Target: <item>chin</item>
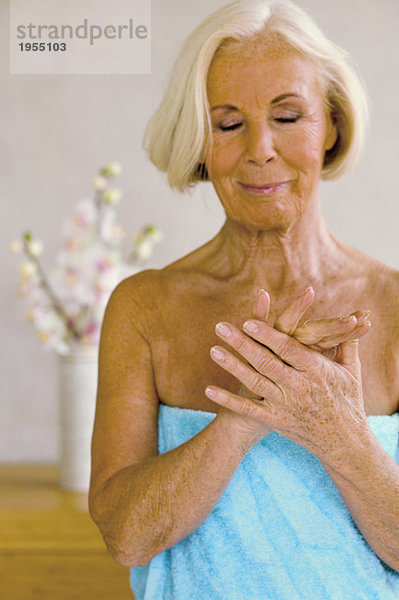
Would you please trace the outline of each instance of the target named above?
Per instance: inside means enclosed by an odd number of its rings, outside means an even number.
[[[280,214],[273,217],[269,216],[254,215],[252,219],[248,216],[244,219],[229,214],[229,218],[236,223],[236,224],[249,230],[262,231],[279,231],[283,232],[288,230],[295,225],[298,219],[298,214],[294,217]]]
[[[231,219],[248,227],[267,230],[273,230],[275,229],[286,230],[292,227],[297,221],[304,211],[300,210],[298,206],[289,206],[285,203],[277,202],[260,202],[247,207],[246,213],[234,214],[234,211],[229,215]]]

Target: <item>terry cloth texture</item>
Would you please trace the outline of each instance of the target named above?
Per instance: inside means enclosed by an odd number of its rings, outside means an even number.
[[[215,508],[199,528],[173,547],[157,556],[146,566],[130,568],[130,581],[136,600],[393,600],[399,598],[399,573],[391,569],[378,558],[362,536],[332,481],[317,458],[304,448],[273,432],[254,445],[240,465]],[[195,435],[210,423],[215,414],[161,405],[159,413],[159,452],[164,453],[180,445]],[[399,413],[391,416],[370,416],[368,420],[370,427],[386,452],[399,463],[398,439]]]

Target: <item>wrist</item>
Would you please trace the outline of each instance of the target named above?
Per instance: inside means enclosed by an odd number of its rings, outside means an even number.
[[[343,478],[352,480],[354,475],[364,473],[369,465],[371,459],[375,454],[377,450],[382,450],[378,441],[369,427],[367,421],[360,428],[353,429],[344,436],[340,436],[339,440],[329,452],[322,456],[318,457],[321,463],[329,474],[334,474]]]
[[[221,408],[218,412],[214,422],[216,424],[223,428],[225,433],[229,440],[233,440],[242,446],[246,452],[260,440],[271,432],[272,430],[266,426],[257,424],[255,420],[246,418],[226,408]]]

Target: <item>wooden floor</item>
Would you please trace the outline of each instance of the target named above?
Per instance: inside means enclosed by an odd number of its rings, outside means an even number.
[[[55,466],[17,465],[0,465],[0,600],[134,600],[128,581],[129,570],[118,565],[107,552],[98,530],[89,517],[86,495],[62,491],[57,488],[57,470]]]

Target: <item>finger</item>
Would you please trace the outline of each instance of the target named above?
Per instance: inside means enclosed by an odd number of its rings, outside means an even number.
[[[354,312],[350,314],[354,316],[355,316],[358,322],[369,320],[371,313],[371,311],[369,310],[359,310]]]
[[[237,395],[216,386],[208,386],[205,390],[206,395],[213,401],[226,408],[245,416],[260,419],[265,423],[269,407],[268,401],[264,399],[258,401]]]
[[[270,303],[270,297],[267,291],[266,292],[263,288],[259,290],[257,299],[253,311],[253,317],[256,319],[267,321],[269,315]]]
[[[309,320],[297,327],[293,333],[293,335],[297,340],[306,345],[317,344],[322,341],[326,341],[330,339],[335,339],[339,336],[344,335],[354,330],[357,325],[357,320],[355,316],[349,316],[351,317],[323,319],[317,319]]]
[[[236,378],[251,392],[260,397],[267,397],[271,399],[277,400],[281,399],[281,393],[278,387],[270,379],[259,372],[250,365],[246,364],[227,350],[219,346],[213,346],[210,350],[210,356],[217,364]],[[282,365],[281,361],[278,362]]]
[[[341,365],[345,368],[355,377],[360,381],[361,375],[361,365],[359,355],[358,340],[352,340],[339,345],[337,353],[336,362]]]
[[[257,341],[270,350],[288,365],[300,371],[317,368],[319,366],[320,354],[306,347],[292,337],[275,329],[260,321],[251,320],[244,323],[243,328],[247,335]],[[285,375],[289,377],[289,370]]]
[[[245,359],[255,369],[258,374],[266,376],[275,383],[292,385],[294,382],[295,372],[274,353],[266,348],[231,324],[224,322],[216,324],[215,333],[241,355],[238,360]],[[261,321],[256,321],[268,329],[271,328]]]
[[[330,340],[336,344],[345,340],[348,333],[359,330],[364,323],[369,320],[370,311],[356,311],[350,315],[341,318],[319,319],[315,319],[309,320],[297,327],[293,334],[296,339],[307,345],[316,344],[320,343],[322,340],[326,342]],[[346,339],[354,339],[351,335]],[[329,344],[330,347],[335,344]]]
[[[253,392],[250,391],[245,385],[241,384],[239,391],[239,395],[242,396],[254,399],[261,400],[262,398],[261,396],[257,395]]]
[[[285,309],[277,319],[274,324],[274,327],[281,332],[292,335],[297,328],[299,322],[305,313],[313,303],[314,297],[314,291],[312,287],[308,287],[303,294]]]
[[[359,339],[369,332],[371,328],[371,321],[367,321],[363,323],[358,325],[351,331],[346,334],[339,336],[332,336],[329,338],[322,340],[315,344],[310,344],[309,347],[316,349],[327,349],[335,347],[343,342],[350,341],[355,339]]]

